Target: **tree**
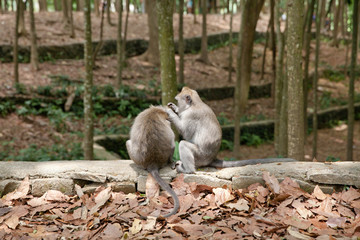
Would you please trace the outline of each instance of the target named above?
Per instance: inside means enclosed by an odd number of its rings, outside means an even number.
[[[35,22],[34,11],[33,0],[29,0],[30,18],[30,29],[31,29],[30,33],[31,37],[31,63],[32,69],[37,71],[39,68],[38,56],[37,45],[36,35]]]
[[[45,0],[39,0],[39,10],[42,11],[47,11],[48,10],[47,1]]]
[[[302,15],[304,6],[302,0],[288,0],[288,24],[287,47],[287,67],[288,89],[288,157],[293,158],[299,161],[302,161],[304,157],[304,126],[303,89],[302,66],[302,21],[303,23]]]
[[[178,49],[180,58],[179,61],[179,70],[178,74],[179,78],[179,82],[180,84],[184,84],[184,48],[183,29],[183,18],[184,4],[184,0],[179,0],[179,32]]]
[[[119,0],[118,22],[117,35],[117,77],[117,86],[119,89],[122,85],[122,67],[123,69],[122,54],[123,49],[122,46],[123,42],[122,41],[122,15],[123,7],[122,0]]]
[[[170,102],[173,101],[177,92],[176,76],[175,55],[173,35],[173,15],[174,0],[157,0],[156,3],[158,17],[159,31],[159,48],[160,52],[161,72],[162,98],[162,104],[165,105]]]
[[[93,108],[92,98],[93,76],[93,64],[92,60],[93,58],[92,49],[91,26],[91,9],[90,0],[85,0],[84,12],[85,32],[84,60],[85,64],[85,71],[84,94],[84,144],[83,142],[84,148],[84,160],[91,160],[94,158],[93,155]]]
[[[70,33],[70,38],[75,38],[75,33],[73,21],[73,13],[72,0],[69,0],[68,6],[69,16]]]
[[[201,47],[201,51],[200,56],[198,60],[206,64],[209,64],[210,62],[208,57],[207,42],[207,26],[206,28],[207,22],[206,18],[207,14],[207,0],[202,0],[202,14],[203,18],[202,23],[202,30]]]
[[[19,20],[19,25],[18,30],[21,36],[23,36],[27,35],[27,33],[25,25],[25,13],[26,3],[23,1],[19,1],[17,6],[17,10],[18,10],[20,15]]]
[[[334,3],[335,13],[333,24],[334,24],[333,35],[333,40],[332,45],[337,47],[339,46],[338,39],[338,33],[339,25],[340,21],[339,20],[341,9],[342,4],[340,4],[340,0],[337,6],[336,4],[336,0]]]
[[[107,20],[107,21],[110,26],[114,26],[113,25],[111,21],[111,10],[110,12],[111,6],[111,0],[106,0],[106,4],[107,2],[106,6]]]
[[[284,69],[284,37],[281,31],[280,26],[280,6],[279,1],[276,1],[275,6],[274,20],[275,25],[278,54],[276,58],[276,67],[275,90],[275,118],[274,135],[275,151],[277,155],[285,157],[287,156],[287,122],[286,107],[286,103],[287,89],[285,88]]]
[[[265,0],[243,0],[241,4],[242,7],[241,12],[241,23],[238,42],[238,49],[236,67],[236,80],[234,102],[235,114],[234,149],[234,155],[239,158],[240,155],[240,119],[244,112],[246,107],[250,88],[251,70],[252,58],[253,46],[255,35],[255,29],[259,15]]]
[[[14,88],[19,83],[19,79],[18,64],[18,45],[19,31],[18,33],[19,25],[20,11],[19,7],[21,0],[16,0],[16,4],[18,7],[16,10],[15,22],[15,26],[14,43],[13,61],[14,63]]]
[[[100,28],[100,32],[99,41],[93,53],[93,60],[92,60],[94,65],[95,65],[95,61],[98,53],[102,47],[103,43],[103,34],[104,20],[105,4],[105,2],[103,2],[103,5],[101,9],[101,15]]]
[[[149,36],[149,45],[147,51],[143,54],[142,58],[146,61],[150,62],[155,65],[160,66],[159,42],[159,34],[157,18],[156,4],[156,0],[146,0],[145,4],[146,8],[147,16],[148,20]]]
[[[353,16],[352,23],[353,21],[352,32],[352,50],[351,54],[350,73],[349,91],[348,96],[348,123],[347,146],[347,160],[352,162],[353,158],[353,146],[354,124],[354,82],[356,75],[356,65],[357,53],[358,31],[358,8],[359,0],[354,0],[353,5]]]
[[[314,11],[315,1],[316,0],[311,0],[310,4],[308,7],[308,12],[305,31],[306,33],[304,34],[305,38],[304,44],[305,54],[305,62],[304,77],[303,81],[304,97],[304,136],[306,136],[307,132],[307,111],[308,93],[309,73],[310,52],[311,36],[312,16]],[[306,138],[304,138],[304,141],[306,141]]]
[[[229,55],[228,76],[228,82],[230,83],[232,79],[233,63],[233,52],[232,54],[233,48],[233,27],[232,29],[233,21],[233,16],[234,6],[234,2],[237,2],[232,0],[231,1],[231,10],[229,10],[230,12],[230,22],[229,39]]]

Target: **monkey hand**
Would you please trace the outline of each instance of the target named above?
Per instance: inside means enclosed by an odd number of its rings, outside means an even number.
[[[173,162],[171,165],[171,169],[174,169],[172,170],[176,169],[179,165],[183,165],[182,164],[180,160],[179,161]]]
[[[170,108],[174,113],[178,114],[178,108],[174,103],[170,102],[167,104],[168,108]]]

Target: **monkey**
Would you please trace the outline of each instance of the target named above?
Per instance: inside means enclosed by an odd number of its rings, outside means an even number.
[[[180,161],[176,162],[175,167],[178,173],[194,173],[197,167],[205,167],[205,166],[226,168],[227,167],[235,167],[249,165],[254,165],[260,163],[285,162],[291,162],[296,160],[288,158],[280,159],[256,159],[233,161],[226,161],[217,159],[217,154],[221,146],[222,134],[222,129],[213,110],[206,104],[202,100],[196,91],[187,87],[183,87],[180,93],[174,98],[178,101],[178,106],[171,102],[167,104],[168,108],[166,109],[170,120],[182,136],[184,140],[180,141],[179,146]]]
[[[161,187],[161,188],[169,193],[172,197],[174,201],[174,207],[171,212],[162,217],[168,217],[175,214],[179,207],[179,200],[174,190],[159,176],[159,169],[169,163],[172,159],[175,147],[175,134],[171,128],[171,124],[168,119],[168,115],[165,107],[159,106],[149,106],[151,107],[141,112],[135,119],[130,131],[130,139],[126,141],[126,147],[130,157],[135,163],[148,171]]]

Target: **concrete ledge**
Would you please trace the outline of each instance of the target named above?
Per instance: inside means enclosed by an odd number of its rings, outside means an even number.
[[[50,189],[55,189],[70,195],[74,193],[74,183],[79,184],[85,191],[92,191],[97,187],[101,185],[112,187],[114,191],[122,191],[126,193],[145,190],[145,185],[146,177],[148,173],[144,170],[138,167],[130,160],[110,160],[106,161],[64,161],[42,162],[0,162],[0,195],[3,195],[14,190],[25,176],[29,176],[31,181],[31,191],[34,196],[39,196]],[[331,192],[346,185],[360,188],[360,162],[342,162],[330,163],[308,162],[286,162],[284,163],[274,163],[222,169],[206,168],[193,174],[185,174],[184,178],[186,182],[195,182],[199,184],[204,184],[215,187],[221,187],[225,185],[231,186],[235,189],[244,188],[256,182],[262,182],[262,175],[265,170],[276,176],[280,181],[287,177],[293,178],[296,181],[307,191],[311,192],[317,184],[326,192]],[[160,175],[169,181],[177,175],[175,170],[166,167],[160,170]]]

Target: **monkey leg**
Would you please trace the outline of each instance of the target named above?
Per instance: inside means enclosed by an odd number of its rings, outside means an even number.
[[[196,145],[186,141],[182,140],[179,144],[179,147],[180,161],[177,162],[176,168],[178,172],[183,173],[194,173],[195,171],[195,157],[197,152],[199,151],[197,146]]]

